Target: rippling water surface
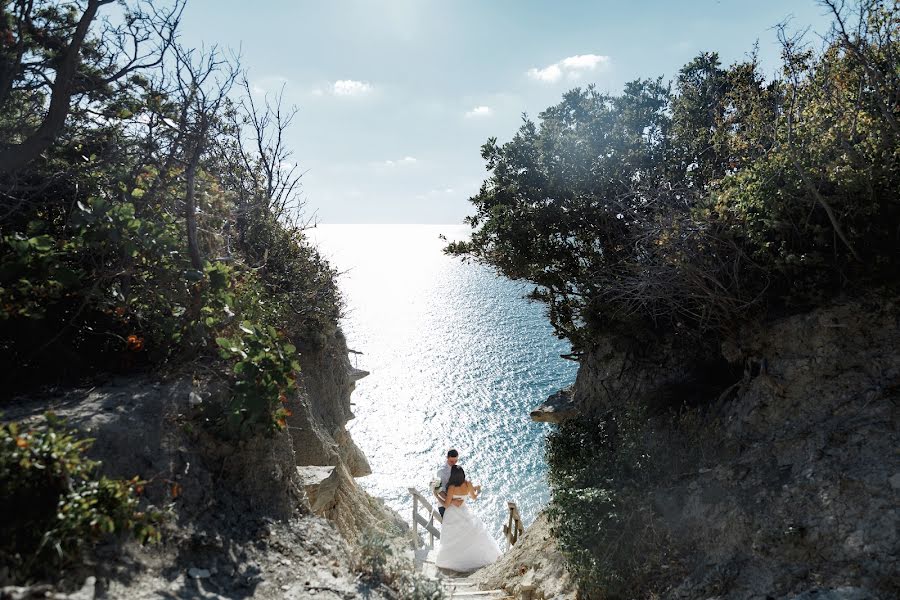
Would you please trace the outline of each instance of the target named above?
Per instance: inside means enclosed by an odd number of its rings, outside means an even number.
[[[372,374],[359,381],[353,396],[355,419],[347,425],[354,439],[368,457],[374,473],[358,480],[369,492],[380,497],[409,520],[412,503],[407,488],[414,487],[424,492],[449,447],[457,448],[470,479],[484,486],[484,494],[473,506],[499,541],[509,499],[517,501],[527,526],[549,499],[544,456],[544,439],[548,425],[531,422],[528,412],[552,393],[574,381],[576,364],[559,358],[569,347],[553,337],[542,306],[522,299],[528,288],[497,276],[491,270],[442,255],[440,233],[452,240],[466,237],[466,226],[406,225],[320,225],[309,232],[325,256],[342,272],[339,282],[348,307],[342,325],[351,349],[364,353],[350,359]]]

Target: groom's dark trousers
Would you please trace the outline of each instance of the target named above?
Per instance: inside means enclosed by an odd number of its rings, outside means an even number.
[[[442,506],[438,508],[441,518],[443,518],[445,510],[445,507]]]

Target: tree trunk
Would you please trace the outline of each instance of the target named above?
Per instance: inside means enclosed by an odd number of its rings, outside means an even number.
[[[60,57],[55,79],[51,89],[51,98],[46,117],[39,128],[20,144],[0,144],[0,173],[8,173],[18,170],[31,161],[52,145],[59,135],[69,114],[74,79],[80,63],[80,52],[89,28],[100,6],[106,3],[110,0],[89,0],[83,14],[76,27],[72,40]]]
[[[199,271],[203,269],[203,262],[199,247],[197,235],[196,200],[195,191],[195,177],[201,153],[199,143],[194,148],[193,153],[187,167],[186,174],[186,181],[185,214],[186,220],[188,248],[189,254],[193,268]]]

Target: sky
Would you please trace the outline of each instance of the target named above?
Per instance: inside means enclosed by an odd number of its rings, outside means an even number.
[[[525,112],[532,117],[560,100],[565,90],[593,83],[602,92],[618,94],[627,80],[663,76],[670,80],[686,62],[702,51],[717,51],[725,65],[744,59],[757,41],[764,72],[775,75],[780,60],[775,25],[789,18],[792,29],[810,28],[811,41],[830,24],[823,8],[813,0],[621,0],[617,1],[449,0],[188,0],[181,34],[184,45],[238,49],[255,95],[262,98],[283,89],[285,102],[300,108],[286,139],[301,170],[307,215],[322,223],[459,223],[470,211],[469,199],[487,176],[479,147],[492,135],[502,143],[513,136]]]

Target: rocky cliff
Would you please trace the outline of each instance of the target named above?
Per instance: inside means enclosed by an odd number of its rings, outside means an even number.
[[[607,484],[630,515],[622,537],[611,541],[599,535],[605,547],[590,549],[608,565],[636,565],[631,571],[622,571],[619,589],[646,590],[665,598],[883,599],[900,597],[900,434],[900,308],[894,298],[873,298],[840,301],[816,310],[742,328],[722,344],[719,357],[666,340],[644,341],[605,339],[583,359],[574,389],[552,398],[532,415],[537,420],[561,421],[577,415],[590,415],[599,421],[639,408],[646,421],[639,433],[639,449],[652,463],[647,476],[622,478],[610,470]],[[486,581],[503,577],[510,592],[536,584],[536,596],[559,597],[572,587],[556,566],[562,558],[543,515],[513,551],[483,575]]]
[[[546,512],[542,512],[526,530],[524,534],[513,547],[509,548],[497,562],[480,570],[471,577],[482,589],[503,589],[517,597],[544,598],[562,600],[574,600],[577,596],[574,583],[566,568],[565,558],[560,551],[552,533],[550,520]]]
[[[345,428],[346,423],[353,418],[350,399],[356,382],[368,373],[351,366],[345,339],[341,331],[337,330],[331,335],[323,338],[315,344],[307,344],[299,346],[302,371],[301,392],[292,407],[293,415],[288,419],[297,465],[344,465],[354,477],[366,476],[371,473],[367,460],[355,444]]]
[[[108,476],[145,478],[145,500],[169,511],[161,546],[142,547],[129,543],[101,547],[86,565],[61,574],[60,588],[78,588],[86,581],[78,597],[143,598],[249,597],[270,598],[301,597],[345,598],[365,594],[379,599],[381,592],[360,581],[354,543],[360,532],[371,526],[393,535],[403,535],[403,520],[358,487],[353,477],[368,473],[367,462],[344,428],[350,417],[350,395],[361,372],[351,369],[343,336],[338,331],[317,346],[302,352],[302,392],[288,401],[293,414],[285,432],[241,442],[226,442],[209,434],[197,420],[224,401],[228,391],[222,382],[195,374],[164,379],[148,376],[112,380],[91,388],[70,390],[37,398],[19,399],[7,409],[3,419],[31,419],[50,409],[96,441],[89,452]],[[0,597],[26,597],[39,590],[6,587]],[[313,482],[307,477],[311,467],[326,475]]]
[[[356,483],[354,478],[370,474],[371,470],[365,456],[356,445],[346,429],[346,424],[353,416],[350,398],[357,381],[366,376],[366,372],[353,367],[348,357],[348,350],[343,334],[339,330],[315,344],[299,347],[302,371],[301,392],[291,406],[292,414],[288,419],[288,427],[302,484],[308,496],[310,508],[314,514],[325,517],[335,524],[348,541],[354,542],[364,530],[371,528],[381,529],[393,535],[404,535],[408,528],[404,520],[380,500],[365,493]]]
[[[693,423],[655,431],[656,478],[636,493],[649,495],[654,509],[645,524],[665,532],[677,557],[670,576],[663,578],[670,597],[889,598],[900,594],[900,508],[900,446],[898,401],[900,397],[900,310],[894,300],[871,298],[841,302],[807,313],[747,327],[723,343],[721,371],[714,372],[709,361],[691,363],[682,356],[661,352],[657,361],[639,361],[607,345],[587,358],[576,384],[575,402],[587,414],[613,409],[636,397],[650,406],[687,392],[699,395],[684,400],[704,403]]]

